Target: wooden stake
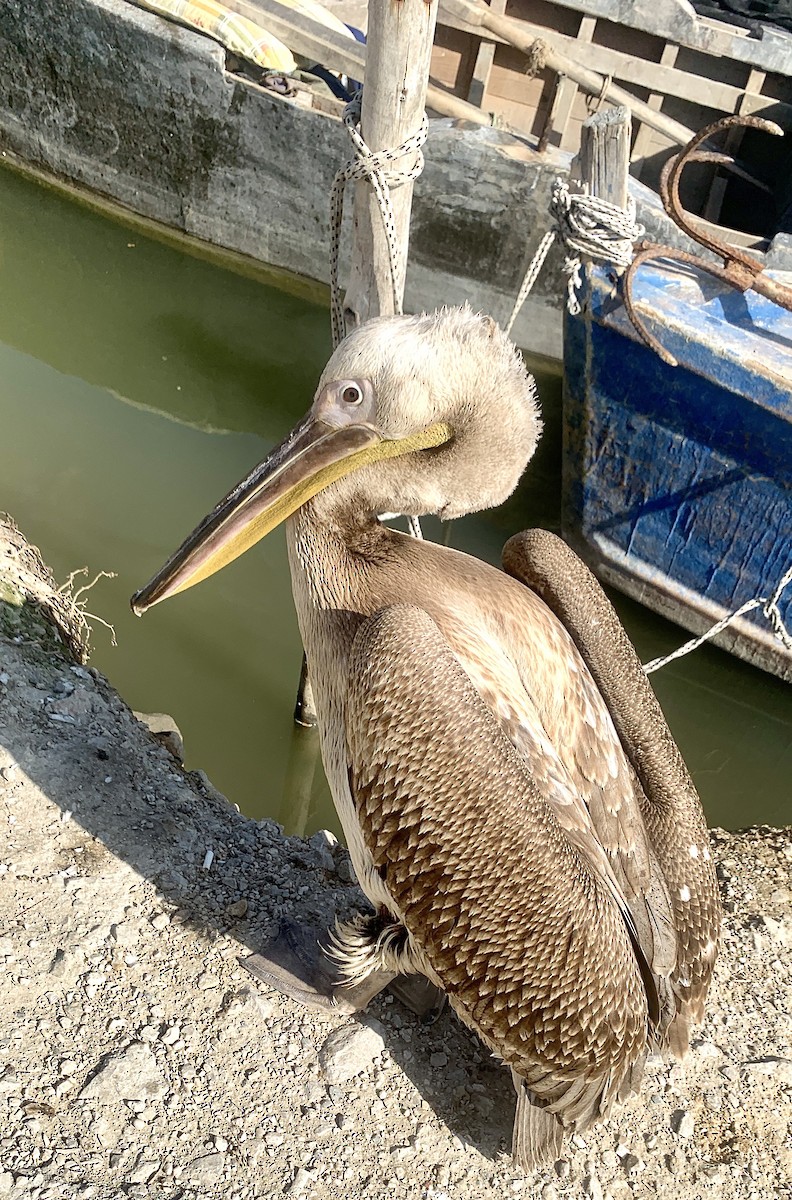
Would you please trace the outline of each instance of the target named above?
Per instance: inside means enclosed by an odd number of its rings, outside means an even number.
[[[622,209],[627,208],[631,130],[631,116],[627,107],[618,107],[596,113],[585,121],[582,127],[579,160],[580,179],[589,185],[589,193]]]
[[[363,93],[361,134],[372,151],[395,148],[419,129],[425,108],[430,59],[437,11],[437,0],[370,0],[366,55],[367,80]],[[347,331],[375,315],[391,315],[394,310],[388,245],[379,208],[368,181],[356,185],[354,212],[354,242],[350,279],[345,299],[345,315]],[[401,266],[401,302],[408,248],[413,184],[409,183],[393,189],[391,195]],[[407,170],[412,160],[402,159],[397,166]]]

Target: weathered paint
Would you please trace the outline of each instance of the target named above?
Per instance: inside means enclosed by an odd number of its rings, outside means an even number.
[[[792,561],[792,315],[752,292],[740,294],[702,273],[658,263],[639,272],[634,295],[649,327],[680,361],[672,368],[636,338],[608,270],[593,268],[588,271],[582,316],[565,322],[565,398],[564,531],[604,578],[697,634],[753,597],[769,596]],[[716,639],[724,647],[792,682],[792,654],[775,638],[765,617],[757,610],[740,619]],[[792,629],[792,584],[781,598],[780,610],[787,627]]]

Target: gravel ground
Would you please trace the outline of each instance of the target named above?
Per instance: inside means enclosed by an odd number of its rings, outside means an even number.
[[[571,1140],[562,1160],[532,1178],[514,1169],[507,1153],[514,1102],[509,1077],[449,1011],[427,1027],[391,997],[378,998],[360,1020],[311,1013],[253,981],[238,961],[264,943],[283,913],[326,924],[334,912],[363,905],[344,850],[321,833],[309,841],[285,837],[272,821],[248,821],[198,773],[185,773],[100,674],[81,664],[73,620],[68,648],[50,623],[48,604],[62,625],[68,617],[35,556],[12,527],[0,524],[0,961],[0,1197],[226,1197],[233,1200],[283,1195],[360,1200],[394,1197],[457,1200],[510,1196],[628,1200],[632,1197],[751,1198],[792,1197],[792,916],[792,840],[787,829],[713,834],[726,910],[724,941],[707,1020],[684,1064],[650,1063],[642,1090],[605,1125]]]

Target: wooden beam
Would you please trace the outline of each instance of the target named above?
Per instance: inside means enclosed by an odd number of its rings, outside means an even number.
[[[366,46],[274,0],[224,0],[227,7],[263,25],[294,52],[332,70],[362,81],[365,77],[367,51]],[[493,124],[491,116],[473,105],[430,84],[427,90],[427,104],[435,111],[444,116],[488,126]]]
[[[363,92],[361,134],[372,152],[397,147],[420,128],[424,112],[438,0],[381,0],[370,5],[367,44],[368,81]],[[368,180],[357,183],[354,210],[354,242],[349,284],[344,304],[347,331],[373,316],[393,314],[401,306],[408,249],[413,185],[411,181],[391,191],[395,238],[399,256],[398,295],[394,300],[389,247],[379,206]],[[407,171],[417,158],[417,152],[398,161],[397,170]]]
[[[548,111],[538,148],[541,152],[549,144],[562,147],[567,124],[579,89],[577,83],[568,76],[558,75],[552,102]],[[590,42],[596,28],[596,17],[583,16],[581,19],[575,41]]]
[[[693,131],[675,120],[654,111],[645,103],[607,78],[578,64],[569,54],[561,52],[557,47],[558,37],[553,31],[543,30],[540,38],[525,32],[526,23],[493,13],[481,0],[444,0],[445,9],[474,25],[492,30],[530,58],[539,59],[545,67],[571,78],[586,92],[620,105],[627,106],[635,116],[649,124],[678,144],[684,145],[694,136]],[[572,53],[576,49],[572,39]]]
[[[469,102],[481,108],[483,104],[494,59],[496,44],[492,41],[479,38],[479,44],[471,82],[467,98]],[[501,14],[505,13],[506,5],[506,0],[490,0],[490,6],[493,11]]]
[[[641,122],[635,137],[632,150],[631,158],[635,168],[636,177],[640,178],[640,174],[644,161],[648,156],[649,149],[653,142],[654,131],[647,125]],[[665,66],[674,67],[680,48],[673,43],[667,42],[663,49],[660,62]],[[657,111],[661,110],[665,95],[661,92],[653,92],[648,98],[647,102],[651,108]]]

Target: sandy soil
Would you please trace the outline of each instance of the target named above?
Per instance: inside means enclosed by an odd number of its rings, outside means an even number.
[[[319,834],[309,842],[285,837],[272,821],[248,821],[198,773],[186,774],[99,674],[80,663],[79,624],[20,535],[0,523],[0,964],[0,1197],[227,1197],[231,1200],[282,1195],[367,1200],[389,1197],[458,1200],[480,1197],[611,1197],[755,1198],[792,1197],[792,841],[788,832],[765,829],[713,834],[727,914],[723,946],[707,1020],[684,1064],[651,1063],[641,1091],[610,1122],[571,1141],[562,1160],[531,1179],[514,1169],[508,1156],[513,1099],[509,1077],[448,1011],[427,1027],[389,995],[374,1002],[363,1019],[312,1014],[254,981],[238,962],[265,941],[284,913],[326,924],[334,912],[363,905],[344,850]]]

